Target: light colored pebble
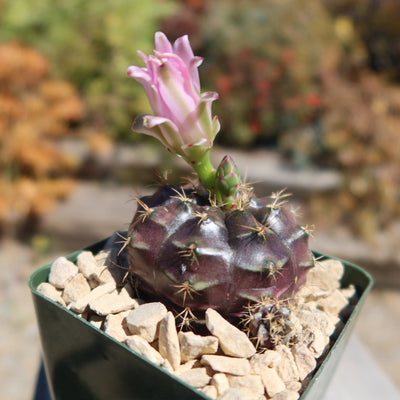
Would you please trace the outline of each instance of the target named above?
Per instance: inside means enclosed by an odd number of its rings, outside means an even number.
[[[223,373],[217,373],[213,375],[211,382],[212,385],[216,387],[218,396],[221,396],[228,388],[229,390],[229,381],[227,375]]]
[[[206,310],[206,324],[209,331],[218,338],[222,351],[228,356],[248,358],[256,353],[256,349],[245,333],[234,326],[227,321],[216,311],[210,308]]]
[[[139,335],[150,343],[158,338],[159,330],[159,324],[161,320],[165,317],[167,313],[167,309],[162,303],[158,302],[154,302],[152,303],[148,303],[141,305],[137,308],[131,311],[126,318],[127,326],[131,333],[135,335]]]
[[[96,270],[95,277],[98,281],[101,284],[112,281],[115,281],[119,285],[123,283],[123,280],[126,275],[126,269],[123,268],[117,265],[113,257],[115,250],[101,250],[95,257],[96,262],[98,266]]]
[[[268,396],[272,397],[278,393],[284,390],[285,390],[285,385],[283,381],[279,375],[278,374],[275,368],[267,368],[262,371],[261,376],[262,381]]]
[[[301,309],[296,314],[304,330],[305,329],[309,329],[313,331],[317,329],[323,332],[329,337],[335,330],[335,326],[330,317],[324,311],[319,310],[310,311]]]
[[[181,372],[175,375],[178,377],[186,383],[191,386],[197,388],[201,388],[209,384],[211,378],[207,373],[207,369],[205,368],[194,368],[189,370]]]
[[[180,345],[176,328],[175,319],[172,312],[168,312],[165,316],[160,322],[159,329],[159,344],[159,351],[162,356],[169,361],[173,369],[177,369],[179,367],[181,359]]]
[[[309,329],[305,329],[299,339],[300,342],[305,344],[309,349],[315,358],[319,358],[323,353],[326,347],[329,343],[329,337],[323,332],[316,328],[313,330]]]
[[[292,352],[299,374],[300,380],[303,381],[307,376],[310,373],[315,369],[316,365],[316,360],[309,348],[303,344],[299,343],[293,347]]]
[[[253,398],[252,398],[244,392],[239,389],[233,388],[228,388],[219,398],[218,396],[218,400],[253,400]]]
[[[137,305],[136,301],[129,297],[120,296],[116,291],[111,293],[105,294],[92,300],[88,304],[90,309],[99,315],[105,316],[109,314],[113,314],[134,309]]]
[[[171,374],[175,372],[174,371],[173,367],[172,367],[170,362],[166,359],[164,359],[164,360],[160,365],[160,367],[167,371],[171,373]]]
[[[215,354],[218,349],[218,339],[213,336],[205,336],[197,335],[190,331],[188,332],[179,332],[179,339],[181,351],[181,358],[182,362],[201,357],[204,354]]]
[[[342,294],[348,299],[351,299],[356,293],[356,289],[354,285],[351,285],[346,288],[341,289]]]
[[[88,251],[83,251],[78,255],[77,260],[77,265],[79,269],[79,271],[86,277],[84,278],[90,279],[94,277],[96,273],[98,267],[95,259],[92,252]]]
[[[102,249],[104,250],[99,251],[94,257],[97,267],[105,267],[107,266],[107,262],[110,254],[110,250],[106,250]],[[96,267],[96,274],[98,270]]]
[[[52,264],[50,268],[49,278],[48,279],[51,284],[57,288],[63,289],[67,283],[69,281],[78,273],[78,269],[76,265],[64,257],[58,257]]]
[[[111,282],[101,285],[93,289],[86,295],[82,297],[78,300],[72,303],[70,303],[69,308],[73,311],[78,313],[82,313],[91,301],[102,296],[110,293],[116,290],[116,286],[115,282]]]
[[[244,358],[235,358],[226,356],[216,355],[203,355],[201,358],[201,363],[204,365],[208,365],[213,371],[217,372],[221,372],[233,375],[237,375],[241,376],[249,374],[251,371],[250,364],[248,360]]]
[[[103,328],[104,332],[111,336],[115,339],[121,342],[124,342],[130,334],[126,326],[125,320],[127,315],[128,315],[129,311],[125,311],[115,314],[110,314],[105,317]]]
[[[203,388],[199,389],[200,391],[201,392],[211,399],[217,399],[218,396],[216,387],[212,385],[207,385]]]
[[[277,364],[275,368],[277,373],[284,383],[295,380],[299,380],[299,374],[293,355],[288,347],[284,345],[277,345],[276,350],[281,356],[281,360]]]
[[[250,358],[250,363],[252,370],[252,372],[256,374],[260,374],[263,369],[270,367],[275,367],[281,359],[281,355],[277,351],[273,350],[267,350],[263,353],[258,353],[254,355]]]
[[[96,272],[94,276],[95,278],[99,283],[100,284],[116,281],[112,274],[110,270],[107,266],[98,266]]]
[[[239,389],[255,398],[259,398],[259,397],[264,395],[265,389],[260,375],[250,374],[245,376],[228,376],[229,384],[231,388]]]
[[[153,348],[146,340],[139,336],[134,335],[128,337],[125,342],[130,349],[149,360],[151,362],[159,366],[165,362],[163,358],[158,351]]]
[[[325,298],[320,299],[317,303],[317,307],[322,310],[331,314],[338,314],[342,309],[348,305],[348,301],[347,299],[340,290],[335,290],[332,294]]]
[[[88,294],[92,290],[87,280],[82,273],[77,273],[71,280],[67,282],[63,291],[63,297],[64,301],[68,304],[72,302],[76,301]]]
[[[294,381],[285,382],[285,386],[287,391],[299,392],[302,387],[302,383],[300,381],[296,381],[292,380]]]
[[[43,282],[37,287],[37,291],[43,295],[57,303],[58,303],[63,306],[65,306],[65,302],[62,297],[62,292],[61,290],[57,290],[53,285],[47,282]]]
[[[185,363],[180,364],[178,368],[174,371],[177,373],[178,373],[192,369],[192,368],[201,367],[200,361],[196,359],[192,359],[194,360],[190,360]]]
[[[313,296],[317,298],[323,296],[321,297],[325,297],[332,292],[340,287],[340,280],[343,274],[344,270],[344,266],[340,261],[331,259],[327,259],[316,263],[314,267],[309,270],[307,274],[307,279],[306,286],[313,290]]]

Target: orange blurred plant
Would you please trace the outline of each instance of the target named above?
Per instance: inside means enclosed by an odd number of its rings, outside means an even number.
[[[69,194],[74,185],[73,173],[77,165],[77,161],[62,153],[57,147],[57,141],[64,136],[72,133],[71,124],[78,122],[83,117],[84,105],[72,85],[67,82],[51,79],[47,60],[37,50],[14,43],[0,44],[0,114],[0,224],[2,225],[34,219],[51,210],[55,203]]]

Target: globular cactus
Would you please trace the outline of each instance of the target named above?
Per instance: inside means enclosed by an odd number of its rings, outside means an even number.
[[[138,284],[139,291],[156,300],[171,303],[183,317],[196,317],[209,308],[217,310],[229,320],[245,316],[247,305],[270,297],[277,300],[290,298],[304,283],[307,270],[313,266],[313,257],[308,247],[308,231],[297,224],[294,215],[284,206],[286,194],[276,193],[271,200],[255,198],[251,186],[242,184],[237,168],[229,155],[225,157],[217,169],[213,167],[209,155],[215,136],[219,129],[218,118],[211,113],[211,103],[218,98],[218,94],[213,92],[200,93],[200,84],[197,68],[201,63],[202,59],[194,55],[186,35],[177,39],[172,46],[164,34],[158,32],[155,36],[155,52],[148,56],[140,53],[146,65],[145,69],[135,66],[128,67],[128,75],[141,83],[146,90],[154,115],[146,114],[139,115],[133,123],[133,130],[155,137],[165,145],[168,150],[184,158],[197,172],[200,183],[195,189],[164,186],[153,195],[138,200],[138,209],[129,228],[126,246],[130,272]],[[252,335],[265,327],[262,318],[252,322],[250,331]],[[268,342],[271,338],[266,336],[261,342]]]
[[[273,297],[267,297],[247,306],[242,320],[242,324],[247,333],[256,343],[257,347],[265,348],[269,348],[280,344],[291,345],[295,337],[294,324],[291,317],[291,305],[288,299],[281,300]]]
[[[292,213],[281,204],[277,198],[270,201],[253,197],[244,203],[238,200],[239,207],[227,211],[193,190],[179,189],[173,186],[165,186],[152,196],[140,199],[138,210],[132,221],[128,234],[129,242],[127,248],[128,258],[132,274],[140,281],[140,290],[194,311],[203,311],[210,307],[229,317],[241,315],[249,302],[256,302],[266,297],[283,298],[291,297],[304,283],[306,271],[313,265],[313,258],[308,246],[308,233],[297,224]]]

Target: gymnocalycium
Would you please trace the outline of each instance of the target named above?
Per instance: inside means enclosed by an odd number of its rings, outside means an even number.
[[[203,59],[194,55],[187,36],[180,37],[172,45],[163,33],[157,32],[155,36],[155,51],[149,56],[139,52],[147,67],[129,66],[127,74],[143,85],[154,114],[141,114],[134,121],[132,130],[156,137],[171,152],[183,157],[197,172],[199,185],[180,187],[165,185],[152,195],[138,199],[138,209],[129,227],[126,245],[130,271],[139,284],[140,290],[152,298],[169,302],[180,310],[189,320],[211,307],[230,320],[256,314],[247,325],[251,336],[265,344],[274,339],[273,334],[276,329],[264,316],[273,312],[284,321],[286,304],[282,312],[279,305],[291,298],[304,284],[307,270],[315,264],[308,243],[308,231],[297,224],[294,214],[284,206],[287,197],[283,192],[275,193],[269,198],[256,198],[251,186],[242,181],[237,168],[228,154],[215,169],[210,160],[210,150],[220,127],[217,116],[212,117],[211,104],[219,95],[214,92],[201,93],[198,69]]]

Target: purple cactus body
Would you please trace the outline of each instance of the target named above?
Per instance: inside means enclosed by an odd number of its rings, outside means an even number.
[[[142,204],[134,217],[129,230],[128,258],[131,272],[140,282],[140,289],[151,296],[167,300],[181,307],[188,307],[194,311],[203,311],[211,306],[227,317],[240,316],[244,306],[253,301],[258,301],[266,297],[283,298],[291,297],[303,284],[306,272],[313,264],[313,258],[308,246],[308,234],[298,226],[291,212],[282,207],[270,208],[266,200],[253,198],[243,210],[226,211],[210,204],[207,198],[200,196],[193,190],[180,191],[172,186],[165,186],[153,195],[141,199]]]

